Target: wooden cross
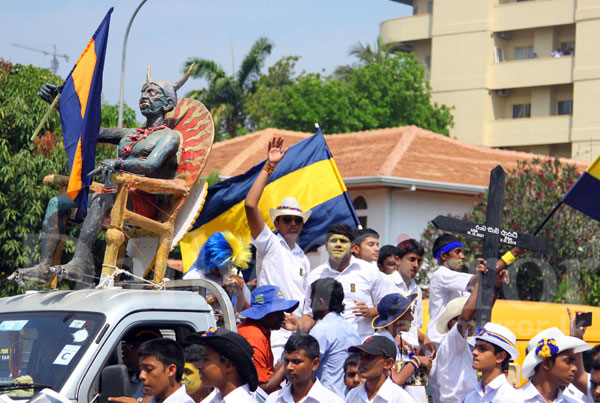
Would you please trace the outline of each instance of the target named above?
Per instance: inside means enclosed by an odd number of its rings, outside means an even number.
[[[444,216],[438,216],[431,222],[439,229],[483,239],[483,250],[482,257],[486,260],[487,274],[481,276],[477,301],[476,322],[477,327],[482,327],[491,320],[491,308],[493,304],[493,298],[495,283],[496,265],[498,258],[499,245],[500,243],[544,253],[548,248],[548,244],[545,239],[513,231],[501,229],[503,204],[504,198],[505,172],[499,164],[491,171],[490,176],[486,218],[484,225]]]

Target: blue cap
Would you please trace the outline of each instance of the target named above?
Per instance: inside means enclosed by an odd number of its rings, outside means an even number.
[[[295,310],[299,305],[299,301],[295,300],[286,300],[283,295],[279,287],[271,285],[266,285],[256,288],[251,294],[251,307],[241,312],[239,314],[251,319],[259,320],[271,313],[280,311],[291,312]]]
[[[406,313],[410,308],[417,297],[419,293],[413,293],[405,297],[398,293],[385,295],[378,304],[377,308],[379,315],[374,318],[372,322],[372,327],[376,329],[383,328],[393,323]]]

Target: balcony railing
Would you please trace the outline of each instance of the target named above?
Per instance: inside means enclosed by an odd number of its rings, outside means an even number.
[[[570,141],[570,135],[572,115],[560,115],[558,116],[550,116],[514,119],[495,120],[491,122],[489,132],[486,136],[484,145],[490,147],[528,146],[526,145],[566,143]]]
[[[571,24],[575,23],[575,0],[537,0],[533,1],[519,2],[502,4],[495,7],[493,11],[493,31],[498,32],[548,26]]]
[[[488,88],[493,89],[503,89],[549,85],[566,84],[572,82],[573,60],[573,56],[563,56],[561,57],[539,58],[501,62],[493,64],[488,78]]]
[[[427,39],[431,37],[431,14],[420,14],[412,16],[399,18],[383,21],[380,25],[380,34],[385,44],[398,43],[419,40]]]

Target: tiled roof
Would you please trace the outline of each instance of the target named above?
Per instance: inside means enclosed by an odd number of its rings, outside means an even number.
[[[401,127],[349,133],[325,135],[326,141],[332,153],[343,178],[371,176],[392,176],[412,179],[482,186],[488,186],[490,170],[500,163],[506,171],[516,168],[518,161],[546,157],[529,153],[483,147],[470,144],[413,126]],[[241,174],[265,158],[268,141],[274,136],[284,137],[284,145],[288,147],[312,135],[307,133],[270,128],[233,139],[215,143],[203,174],[206,175],[214,170],[224,176],[233,176]],[[574,164],[581,172],[587,167],[587,163],[575,160],[563,159],[561,161]]]

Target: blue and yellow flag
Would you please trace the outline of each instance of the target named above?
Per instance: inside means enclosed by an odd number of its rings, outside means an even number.
[[[595,160],[584,172],[573,186],[569,190],[563,198],[561,202],[566,204],[582,212],[600,222],[600,154]]]
[[[320,129],[316,134],[290,147],[285,156],[269,179],[258,205],[266,224],[273,229],[268,210],[277,206],[284,197],[295,197],[303,210],[312,210],[311,215],[300,236],[299,244],[303,249],[307,250],[324,243],[326,229],[333,223],[343,222],[355,227],[359,222],[343,181]],[[250,242],[250,232],[245,214],[244,201],[248,192],[266,162],[262,161],[245,173],[228,179],[209,188],[204,206],[191,231],[182,239],[181,246],[184,272],[191,267],[208,237],[216,232],[228,230]]]
[[[70,170],[70,176],[67,191],[67,195],[76,203],[83,214],[87,213],[88,190],[93,178],[87,175],[94,169],[97,142],[101,118],[101,101],[102,77],[110,18],[113,8],[111,8],[87,45],[65,82],[61,95],[59,108],[65,148],[67,154]]]

